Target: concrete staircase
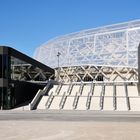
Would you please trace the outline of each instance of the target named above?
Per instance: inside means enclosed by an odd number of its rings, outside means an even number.
[[[84,83],[78,83],[64,84],[54,85],[54,87],[49,91],[48,96],[43,96],[43,97],[37,107],[37,109],[62,110],[94,110],[115,111],[140,111],[140,96],[139,96],[136,83],[131,83],[129,82],[125,83],[114,82],[110,83],[98,82],[86,82]]]

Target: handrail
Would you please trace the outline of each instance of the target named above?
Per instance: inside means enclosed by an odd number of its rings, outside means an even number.
[[[128,90],[127,85],[124,85],[125,89],[126,98],[126,102],[128,110],[130,110],[130,103],[128,95]]]
[[[77,109],[76,108],[78,102],[79,96],[77,91],[73,102],[73,109]]]
[[[118,85],[123,85],[124,83],[129,85],[130,84],[131,85],[136,84],[139,82],[137,81],[133,81],[135,80],[131,81],[96,81],[88,82],[82,81],[83,84],[90,84],[91,83],[99,85],[97,84],[101,85],[99,84],[110,85],[115,85],[113,84]],[[81,84],[81,82],[73,82],[73,84]]]
[[[44,88],[43,90],[39,89],[37,93],[30,104],[29,103],[30,109],[31,110],[36,109],[37,103],[41,97],[42,96],[47,92],[48,92],[49,89],[52,84],[57,83],[55,81],[51,80],[50,80]]]
[[[66,96],[65,97],[66,93],[65,91],[64,93],[59,104],[60,109],[64,108],[63,107],[63,106]]]
[[[68,95],[70,95],[73,87],[73,84],[71,83],[67,91]]]
[[[116,100],[116,85],[113,85],[113,105],[115,111],[117,109]]]
[[[55,92],[56,94],[57,95],[58,95],[62,87],[62,84],[59,84]]]
[[[88,95],[86,103],[86,109],[88,110],[90,105],[91,99],[92,95],[91,97],[91,92],[89,92]]]
[[[90,91],[91,95],[95,94],[94,93],[95,82],[94,84],[92,81]]]
[[[82,82],[79,89],[79,94],[82,95],[82,93],[84,85]]]
[[[42,94],[42,90],[40,88],[37,93],[30,104],[29,103],[30,108],[29,106],[30,110],[36,109],[34,107],[37,101],[40,97]]]
[[[105,85],[103,85],[102,88],[102,90],[100,94],[100,107],[102,111],[103,108],[104,99],[105,89]]]
[[[53,91],[52,91],[45,105],[46,109],[50,107],[50,105],[54,97],[53,95]]]

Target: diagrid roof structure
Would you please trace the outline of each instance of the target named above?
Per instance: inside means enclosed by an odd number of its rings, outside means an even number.
[[[126,67],[130,67],[137,68],[137,51],[138,45],[140,41],[140,20],[134,20],[136,21],[131,21],[129,22],[112,25],[102,27],[86,30],[61,36],[51,40],[37,48],[34,54],[34,58],[51,67],[56,68],[58,67],[58,58],[59,60],[59,66],[62,67],[77,66],[81,66],[90,65],[99,66]],[[58,57],[58,53],[59,51],[60,55]]]

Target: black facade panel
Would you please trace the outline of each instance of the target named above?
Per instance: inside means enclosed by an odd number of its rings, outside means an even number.
[[[26,102],[27,103],[31,101],[34,97],[39,89],[41,89],[46,85],[41,85],[27,82],[17,81],[12,81],[14,82],[10,83],[14,85],[12,91],[13,89],[13,93],[15,105],[13,106],[18,106]]]
[[[39,89],[41,89],[46,85],[46,81],[53,77],[54,75],[54,69],[51,68],[39,62],[20,52],[12,48],[3,46],[0,46],[0,109],[10,109],[25,103],[31,101],[34,97]],[[32,82],[34,81],[38,82],[38,84],[36,83]],[[39,83],[43,82],[42,83],[42,84]],[[31,82],[28,81],[33,81]],[[28,75],[28,79],[27,77]]]
[[[0,55],[0,78],[2,78],[2,55]]]

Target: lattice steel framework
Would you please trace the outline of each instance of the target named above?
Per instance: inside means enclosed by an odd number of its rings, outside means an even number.
[[[59,66],[64,68],[75,67],[88,66],[92,66],[99,67],[97,66],[106,67],[125,67],[130,68],[137,69],[138,66],[137,61],[137,52],[140,39],[140,20],[136,20],[134,21],[130,21],[130,22],[112,25],[107,26],[103,27],[86,30],[58,37],[49,41],[41,46],[37,48],[34,54],[34,58],[49,66],[57,69],[58,65],[58,60],[57,56],[58,52],[60,52],[59,61]]]

